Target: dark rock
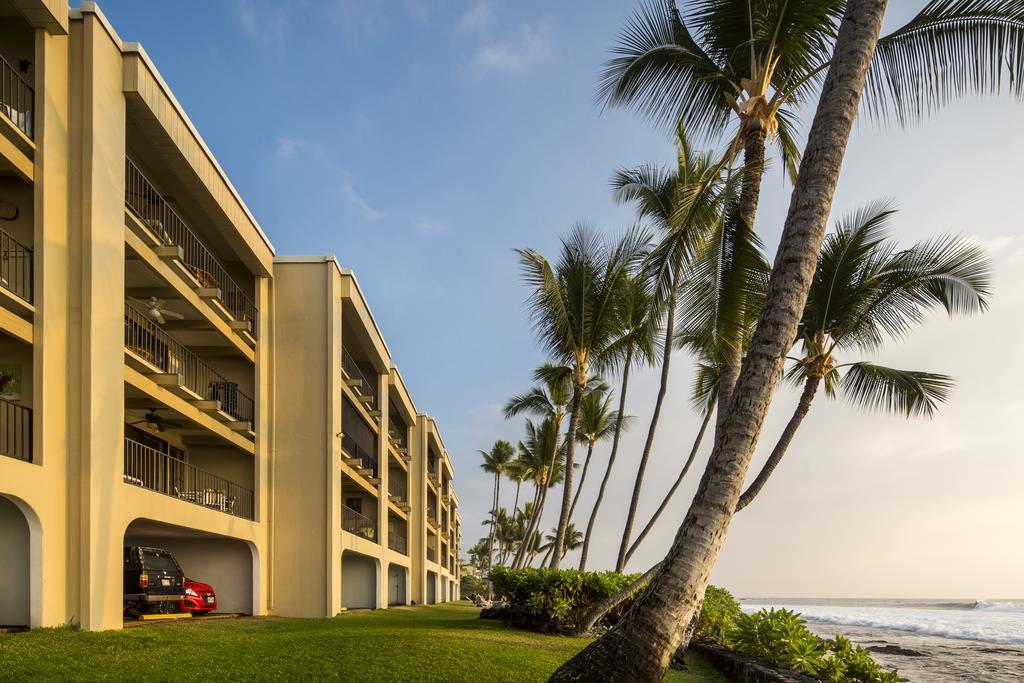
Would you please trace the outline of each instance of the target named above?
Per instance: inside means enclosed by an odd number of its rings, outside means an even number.
[[[707,660],[728,679],[737,683],[820,683],[825,679],[796,672],[759,659],[740,654],[725,647],[710,643],[694,642],[690,647]],[[672,660],[681,659],[681,655],[677,652]]]
[[[912,657],[925,657],[929,655],[926,653],[906,648],[893,644],[888,644],[884,645],[874,645],[867,647],[869,651],[882,654],[903,656]]]

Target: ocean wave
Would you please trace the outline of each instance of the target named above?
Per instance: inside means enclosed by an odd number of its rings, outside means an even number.
[[[772,605],[798,612],[808,621],[840,625],[889,629],[925,635],[956,639],[965,639],[1004,644],[1024,644],[1024,605],[1010,602],[978,602],[973,609],[924,609],[918,608],[850,606],[794,604],[778,604]],[[744,611],[753,612],[768,605],[743,604]]]

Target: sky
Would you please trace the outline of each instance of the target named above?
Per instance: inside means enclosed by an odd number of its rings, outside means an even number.
[[[281,255],[336,254],[342,265],[354,269],[419,410],[435,415],[455,466],[466,548],[487,531],[481,524],[489,507],[493,480],[480,469],[479,449],[522,436],[522,421],[505,422],[500,409],[508,397],[528,389],[532,369],[544,360],[527,322],[514,248],[530,246],[553,257],[560,237],[580,220],[611,236],[632,223],[632,211],[611,201],[607,181],[615,168],[674,160],[670,135],[626,110],[603,111],[593,103],[597,74],[633,4],[608,0],[567,2],[462,0],[184,1],[169,3],[108,0],[99,3],[123,39],[142,43]],[[1023,598],[1024,459],[1021,336],[1024,307],[1024,233],[1019,208],[1024,137],[1015,135],[1024,107],[1003,97],[954,104],[912,128],[881,127],[863,118],[852,137],[833,210],[837,217],[875,199],[892,198],[900,209],[892,232],[902,245],[944,233],[968,234],[989,249],[995,268],[994,299],[985,316],[950,320],[936,313],[904,340],[889,344],[874,359],[893,366],[951,374],[959,381],[951,400],[929,421],[862,413],[841,402],[819,398],[779,468],[757,500],[735,518],[712,580],[741,596],[816,597]],[[624,441],[596,530],[590,568],[612,567],[657,385],[657,372],[642,369],[629,387],[627,413],[641,417]],[[687,401],[692,361],[677,355],[641,503],[638,523],[645,522],[678,472],[699,424]],[[690,478],[628,568],[640,572],[664,556],[688,504],[709,449],[706,445]],[[792,190],[774,167],[764,181],[756,228],[773,254]],[[754,464],[758,468],[795,406],[796,393],[782,388],[775,399]],[[609,450],[599,446],[579,507],[589,513]],[[886,26],[897,26],[925,3],[909,0],[891,4]],[[511,506],[512,485],[504,482],[503,505]],[[557,523],[553,504],[543,527]]]

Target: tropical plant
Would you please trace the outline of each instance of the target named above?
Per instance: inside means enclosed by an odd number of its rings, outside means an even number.
[[[724,645],[727,636],[742,613],[739,604],[728,590],[714,585],[708,585],[704,597],[699,616],[694,630],[693,639],[697,641],[711,642]]]
[[[600,670],[606,678],[624,680],[660,680],[685,634],[683,628],[698,610],[711,570],[719,555],[766,414],[783,369],[785,357],[795,338],[824,235],[841,167],[884,16],[886,0],[848,0],[807,141],[757,327],[735,389],[745,400],[731,402],[720,425],[710,459],[694,498],[668,552],[642,594],[619,624],[562,665],[552,676],[551,681],[583,680],[589,671]]]
[[[665,170],[649,165],[617,171],[611,182],[615,201],[634,204],[639,218],[655,227],[659,234],[659,240],[642,266],[643,274],[650,284],[652,310],[648,314],[657,320],[664,314],[659,387],[637,473],[615,569],[623,572],[628,541],[631,534],[648,461],[650,457],[663,403],[667,392],[677,307],[683,277],[690,261],[715,224],[719,223],[724,198],[723,165],[708,153],[694,153],[681,127],[677,136],[677,163],[675,169]]]
[[[591,377],[612,365],[621,333],[614,312],[614,304],[629,272],[644,257],[649,235],[638,229],[629,230],[613,244],[607,244],[585,225],[577,224],[563,240],[559,258],[554,265],[534,249],[518,249],[524,281],[531,290],[528,302],[532,324],[537,338],[550,355],[569,372],[572,389],[566,447],[565,479],[555,547],[551,560],[552,567],[557,567],[561,559],[573,490],[573,466],[580,405]]]
[[[801,355],[794,358],[786,379],[803,388],[796,408],[766,462],[737,503],[737,511],[747,506],[758,494],[780,462],[807,414],[821,384],[829,398],[841,393],[851,405],[870,410],[882,410],[910,417],[933,417],[939,403],[945,402],[954,381],[946,375],[887,367],[868,360],[841,363],[840,353],[869,354],[879,349],[887,339],[901,339],[935,307],[941,307],[950,315],[967,315],[985,311],[990,293],[991,267],[982,247],[967,239],[947,235],[899,250],[887,231],[895,210],[888,202],[870,204],[839,221],[834,231],[825,238],[799,328]]]
[[[645,279],[632,273],[624,282],[620,295],[615,304],[615,312],[622,335],[619,342],[619,353],[622,358],[622,375],[619,393],[619,404],[617,409],[610,454],[588,522],[581,553],[580,570],[585,570],[587,562],[589,547],[597,516],[613,469],[625,423],[625,404],[631,369],[634,364],[650,365],[655,355],[657,328],[657,316],[650,290]]]
[[[565,472],[565,459],[566,443],[561,440],[553,417],[547,417],[538,424],[526,419],[525,428],[526,436],[518,443],[519,457],[523,464],[525,475],[534,485],[534,494],[529,515],[523,535],[512,564],[513,568],[523,566],[531,549],[537,540],[537,531],[547,497],[548,490],[563,480]]]
[[[596,444],[612,437],[617,425],[621,424],[621,429],[628,430],[632,417],[624,417],[620,424],[618,412],[613,408],[614,394],[605,385],[587,391],[580,405],[580,414],[577,429],[577,441],[587,446],[587,452],[579,482],[570,507],[569,516],[571,520],[581,493],[583,489]]]
[[[574,524],[570,523],[567,528],[563,548],[563,557],[569,552],[578,548],[582,545],[583,533],[577,530]],[[540,565],[544,566],[547,562],[554,548],[557,535],[557,528],[546,535],[546,542],[539,548],[546,552],[541,561]]]
[[[482,458],[481,468],[485,471],[494,475],[493,501],[491,510],[492,516],[492,522],[489,537],[489,553],[493,559],[493,543],[496,526],[493,522],[495,514],[499,507],[500,493],[500,481],[507,467],[512,461],[516,451],[509,442],[504,440],[497,440],[489,451],[478,451]]]

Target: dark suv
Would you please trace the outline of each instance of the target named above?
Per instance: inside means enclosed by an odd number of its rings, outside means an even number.
[[[184,574],[172,554],[166,550],[149,547],[127,546],[124,550],[124,610],[126,615],[135,617],[144,613],[172,613],[177,611],[179,603],[184,597]]]

